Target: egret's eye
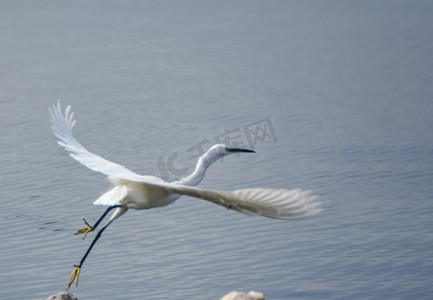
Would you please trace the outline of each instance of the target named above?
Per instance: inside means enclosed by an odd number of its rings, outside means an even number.
[[[225,149],[226,152],[230,152],[230,150],[227,146]]]

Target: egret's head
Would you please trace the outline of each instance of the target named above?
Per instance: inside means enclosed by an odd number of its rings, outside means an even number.
[[[186,177],[180,180],[181,183],[189,185],[197,185],[203,178],[208,167],[221,158],[230,154],[243,152],[248,153],[256,153],[252,150],[232,147],[222,144],[216,144],[210,148],[207,152],[200,156],[195,169],[193,173]]]
[[[247,149],[238,148],[232,147],[222,144],[216,144],[209,150],[219,157],[223,157],[230,154],[239,153],[255,153],[255,151]]]

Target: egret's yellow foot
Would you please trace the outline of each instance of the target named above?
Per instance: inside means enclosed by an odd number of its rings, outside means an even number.
[[[87,227],[82,228],[78,230],[75,234],[75,235],[82,234],[83,234],[83,238],[82,239],[84,240],[86,236],[89,232],[94,230],[94,226],[93,228],[84,218],[83,220],[87,226]]]
[[[80,270],[80,265],[74,265],[74,269],[71,275],[70,276],[68,283],[67,289],[65,290],[68,290],[73,283],[75,279],[76,282],[76,286],[78,286],[78,282]]]

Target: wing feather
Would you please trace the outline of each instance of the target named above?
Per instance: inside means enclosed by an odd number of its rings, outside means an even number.
[[[52,130],[53,130],[55,136],[59,139],[58,144],[65,148],[70,154],[70,156],[83,165],[94,171],[102,173],[108,176],[134,181],[158,185],[164,187],[166,186],[166,182],[159,178],[152,176],[145,176],[139,175],[132,171],[121,165],[107,160],[89,151],[81,144],[77,141],[72,133],[72,129],[77,121],[73,119],[74,114],[71,110],[71,106],[67,105],[64,115],[61,109],[60,102],[56,105],[52,105],[49,109],[51,117]]]
[[[208,190],[187,186],[171,187],[169,190],[174,193],[185,195],[206,200],[221,206],[246,214],[256,214],[270,218],[283,219],[288,219],[309,216],[317,214],[322,211],[320,202],[315,201],[318,197],[312,191],[297,189],[290,190],[284,189],[254,188],[244,189],[232,191],[224,191]]]

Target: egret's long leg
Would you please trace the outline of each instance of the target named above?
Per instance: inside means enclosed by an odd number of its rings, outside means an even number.
[[[74,265],[74,269],[69,279],[67,289],[67,291],[72,284],[73,283],[75,279],[76,281],[76,287],[78,284],[78,279],[81,267],[90,252],[95,244],[101,236],[103,231],[120,215],[113,216],[112,219],[100,230],[98,232],[91,244],[78,265]],[[110,207],[111,209],[114,208],[118,207],[116,208],[122,207],[121,205],[117,205],[117,206]],[[107,209],[103,216],[104,217],[109,210]],[[99,223],[100,221],[99,219],[97,223]],[[94,226],[96,227],[97,224]]]
[[[92,226],[84,219],[83,220],[87,226],[78,230],[74,235],[83,234],[83,238],[82,239],[84,240],[87,234],[91,231],[95,230],[100,223],[111,210],[115,208],[121,207],[121,205],[116,205],[112,206],[109,206],[103,214],[98,220],[95,224],[96,225]]]

